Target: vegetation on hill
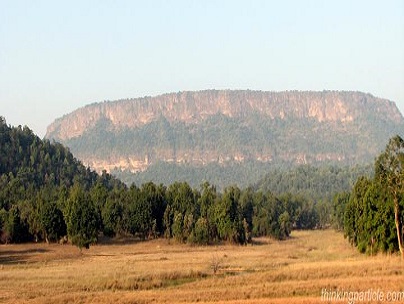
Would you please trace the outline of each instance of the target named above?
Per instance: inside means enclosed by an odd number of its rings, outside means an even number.
[[[302,195],[317,201],[324,200],[331,202],[336,193],[346,192],[350,191],[353,187],[357,179],[361,176],[366,176],[370,178],[373,176],[373,169],[371,165],[355,166],[347,166],[343,167],[337,166],[329,166],[325,165],[321,166],[301,165],[303,166],[294,167],[284,170],[278,169],[272,170],[257,182],[255,183],[254,188],[258,189],[265,192],[270,191],[275,194],[290,193]]]
[[[11,127],[7,125],[5,119],[0,116],[0,228],[2,242],[18,242],[42,239],[48,241],[56,241],[68,233],[74,243],[88,247],[90,239],[87,235],[87,227],[83,226],[79,229],[72,229],[75,224],[88,221],[87,214],[81,209],[92,208],[92,202],[77,197],[79,209],[75,209],[74,200],[77,196],[77,192],[88,193],[99,184],[109,190],[118,187],[124,187],[122,183],[106,173],[100,175],[83,166],[67,149],[58,143],[51,143],[47,140],[41,140],[27,127]]]
[[[38,139],[27,127],[9,127],[2,117],[0,123],[0,242],[48,241],[52,242],[69,240],[80,248],[87,248],[98,240],[99,235],[111,236],[122,235],[145,239],[159,237],[173,238],[180,242],[203,244],[217,243],[223,241],[242,244],[250,243],[253,236],[271,236],[278,239],[287,239],[293,229],[310,229],[327,227],[332,221],[336,228],[343,229],[350,242],[362,252],[375,253],[379,251],[403,251],[404,199],[404,140],[399,136],[392,137],[384,152],[380,154],[375,163],[373,177],[369,167],[356,167],[354,171],[347,168],[302,166],[288,172],[276,171],[266,176],[253,187],[241,189],[236,186],[227,186],[221,191],[206,181],[198,187],[192,187],[186,182],[176,181],[168,186],[158,185],[152,182],[144,183],[139,187],[133,184],[129,187],[105,172],[100,175],[83,166],[69,151],[60,144]],[[337,190],[348,188],[356,177],[353,189],[333,195]],[[333,209],[330,208],[329,198],[334,195]]]
[[[221,189],[232,183],[245,188],[274,168],[288,169],[292,166],[306,164],[317,166],[353,166],[371,163],[383,147],[385,140],[396,134],[403,135],[404,119],[393,102],[358,92],[329,91],[317,92],[299,92],[221,91],[209,90],[198,92],[182,92],[158,96],[115,101],[93,104],[77,110],[55,121],[48,129],[47,137],[59,141],[70,148],[72,152],[86,164],[99,171],[106,169],[119,175],[129,184],[149,181],[171,183],[177,180],[186,181],[195,188],[207,179]],[[135,176],[128,172],[138,172]]]
[[[211,163],[204,166],[195,166],[188,164],[179,164],[163,162],[159,162],[151,166],[144,172],[133,173],[127,170],[123,171],[119,170],[112,170],[111,173],[122,181],[129,185],[133,183],[137,184],[141,184],[152,181],[158,184],[162,183],[168,185],[178,181],[185,181],[190,184],[193,188],[197,187],[204,182],[208,181],[216,186],[218,190],[222,190],[229,185],[236,185],[240,187],[244,187],[252,185],[262,178],[263,175],[274,170],[274,166],[268,163],[263,163],[256,161],[248,161],[241,163],[235,163],[224,165],[220,165],[216,163]],[[285,171],[291,166],[286,164],[283,167]]]
[[[324,201],[330,206],[335,194],[343,192],[349,192],[353,187],[357,179],[361,176],[366,176],[370,178],[373,176],[373,165],[353,166],[355,167],[346,166],[342,167],[338,166],[324,165],[314,166],[310,165],[292,166],[289,163],[279,167],[275,167],[269,164],[264,164],[257,162],[250,162],[225,166],[220,166],[211,164],[203,167],[195,167],[187,165],[178,165],[162,162],[151,167],[143,173],[134,175],[130,172],[113,171],[112,173],[126,183],[129,184],[134,181],[135,184],[142,184],[151,181],[156,183],[171,184],[177,181],[187,181],[191,187],[196,188],[203,182],[208,181],[216,186],[220,192],[229,185],[237,185],[239,181],[240,183],[250,185],[255,191],[270,192],[276,195],[281,195],[285,193],[302,196],[309,200],[317,202]]]
[[[321,225],[316,207],[313,203],[299,197],[289,196],[278,197],[269,192],[255,191],[251,188],[242,190],[235,186],[226,187],[223,192],[217,191],[215,187],[206,182],[197,189],[184,182],[176,182],[167,187],[150,182],[138,187],[134,185],[128,187],[104,172],[101,176],[86,168],[62,145],[39,139],[26,127],[13,128],[6,125],[5,119],[1,119],[0,130],[0,157],[1,161],[0,182],[0,225],[2,242],[20,242],[32,240],[64,241],[65,234],[75,244],[81,248],[87,248],[96,241],[100,233],[110,236],[119,235],[131,235],[143,239],[162,236],[184,242],[204,244],[221,241],[244,243],[251,241],[252,236],[270,235],[279,239],[288,238],[292,228],[314,228]]]

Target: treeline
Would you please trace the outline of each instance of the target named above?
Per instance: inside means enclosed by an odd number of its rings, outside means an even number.
[[[139,185],[152,180],[156,183],[171,184],[179,180],[188,182],[191,187],[199,187],[201,181],[206,180],[215,185],[219,190],[223,190],[227,185],[236,185],[242,188],[246,187],[250,185],[255,189],[265,192],[269,191],[275,194],[290,193],[303,195],[316,201],[325,200],[331,201],[334,195],[338,193],[351,190],[358,177],[363,176],[373,177],[373,165],[341,166],[328,165],[324,164],[320,165],[302,165],[298,166],[286,163],[280,166],[276,166],[270,163],[264,163],[257,161],[246,161],[242,163],[234,163],[223,166],[211,163],[205,166],[197,167],[187,164],[177,164],[160,162],[151,166],[146,170],[140,173],[135,174],[129,171],[114,170],[112,173],[125,183],[130,184],[134,183]]]
[[[164,162],[159,162],[148,167],[145,171],[134,173],[130,171],[113,170],[111,173],[122,181],[129,185],[133,183],[139,185],[147,182],[151,180],[158,184],[162,183],[166,185],[169,185],[178,181],[187,181],[192,188],[199,187],[202,181],[208,181],[216,186],[220,192],[228,185],[236,185],[242,188],[252,185],[258,180],[267,172],[272,171],[274,166],[269,163],[264,163],[257,161],[247,161],[242,163],[233,162],[222,166],[216,163],[212,163],[202,166],[194,166],[190,164],[179,164]]]
[[[87,190],[77,182],[70,188],[45,185],[30,197],[21,197],[14,185],[18,185],[18,176],[9,183],[8,191],[16,194],[19,199],[0,210],[2,242],[16,242],[45,240],[49,242],[55,242],[67,235],[72,242],[80,247],[87,247],[96,241],[101,232],[104,236],[131,236],[143,239],[160,237],[173,238],[180,242],[200,244],[209,244],[223,241],[242,244],[250,243],[253,236],[271,236],[278,239],[286,239],[290,234],[292,229],[312,229],[320,226],[320,215],[316,205],[300,197],[289,195],[276,197],[270,193],[256,192],[249,188],[242,190],[235,186],[226,188],[223,193],[217,192],[215,187],[207,183],[203,184],[200,189],[193,189],[185,182],[173,184],[167,187],[150,182],[138,187],[134,185],[127,187],[122,184],[111,189],[100,180]]]
[[[358,178],[364,176],[371,178],[373,175],[373,170],[372,165],[340,166],[322,165],[324,166],[303,165],[286,169],[278,169],[272,170],[257,182],[253,188],[263,191],[270,191],[275,194],[288,193],[298,194],[318,201],[326,201],[331,202],[335,194],[350,191]]]
[[[235,186],[227,187],[221,192],[207,182],[196,189],[183,182],[176,182],[167,187],[149,182],[139,187],[133,185],[129,187],[105,173],[99,175],[83,166],[68,150],[59,144],[40,140],[26,127],[13,128],[6,125],[5,119],[0,120],[0,230],[2,242],[46,241],[52,242],[69,240],[81,248],[95,243],[100,235],[112,236],[121,235],[137,237],[143,239],[155,237],[174,238],[181,242],[204,244],[223,241],[244,244],[250,242],[252,236],[272,236],[279,239],[286,239],[293,229],[309,229],[321,226],[321,213],[315,204],[302,197],[292,195],[274,196],[269,192],[257,191],[250,188],[242,190]]]
[[[383,153],[381,153],[374,163],[374,178],[363,176],[358,178],[351,192],[342,193],[334,197],[333,217],[337,228],[344,231],[345,236],[353,246],[357,247],[360,252],[371,254],[379,252],[394,252],[399,250],[403,255],[404,192],[404,142],[401,137],[397,136],[391,138]]]

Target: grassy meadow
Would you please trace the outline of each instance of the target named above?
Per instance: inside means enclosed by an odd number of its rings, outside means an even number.
[[[45,244],[0,245],[0,303],[221,303],[348,303],[348,301],[325,301],[321,298],[322,290],[366,291],[370,289],[384,291],[404,291],[404,263],[398,255],[388,255],[368,256],[360,254],[348,244],[341,233],[330,230],[320,231],[293,231],[291,238],[285,241],[278,241],[270,239],[256,239],[254,245],[242,246],[229,245],[209,246],[193,246],[174,243],[161,239],[145,242],[105,241],[81,253],[76,247],[69,245]],[[361,303],[377,303],[362,300]]]

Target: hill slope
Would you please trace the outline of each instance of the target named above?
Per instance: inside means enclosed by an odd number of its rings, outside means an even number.
[[[114,188],[124,188],[122,183],[104,172],[101,176],[82,165],[82,163],[73,157],[69,150],[59,143],[51,143],[47,140],[42,140],[38,137],[27,127],[12,127],[7,125],[5,119],[0,116],[0,243],[17,242],[36,240],[56,241],[68,234],[78,240],[93,235],[88,227],[94,227],[100,223],[96,208],[100,209],[103,203],[101,194],[93,197],[97,207],[93,207],[93,202],[88,199],[90,193],[99,193],[97,189],[103,189],[106,194]],[[87,229],[84,235],[81,231],[77,232],[73,226]],[[90,223],[83,224],[86,220]]]
[[[6,124],[5,118],[0,117],[0,209],[4,208],[7,209],[16,202],[34,198],[37,193],[45,187],[52,188],[64,188],[69,189],[75,182],[81,185],[83,188],[88,189],[99,181],[110,188],[116,185],[123,185],[120,181],[105,173],[101,176],[87,168],[78,160],[73,156],[69,149],[58,143],[50,143],[49,140],[42,140],[38,137],[27,127],[12,127]]]
[[[68,146],[74,154],[86,164],[99,171],[103,169],[110,171],[115,169],[136,172],[150,170],[164,163],[179,164],[185,168],[201,168],[209,165],[225,167],[249,163],[262,164],[262,167],[283,165],[328,163],[346,165],[371,162],[383,148],[388,138],[395,134],[403,132],[404,121],[394,102],[359,92],[330,91],[316,92],[306,92],[294,91],[278,92],[215,90],[194,92],[181,92],[152,97],[121,100],[88,105],[58,119],[48,127],[46,138],[57,140]]]

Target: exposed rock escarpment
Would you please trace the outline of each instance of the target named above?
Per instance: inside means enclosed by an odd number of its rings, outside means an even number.
[[[373,158],[382,148],[389,137],[403,129],[403,118],[394,102],[363,93],[339,91],[307,92],[295,91],[277,92],[218,90],[172,93],[159,96],[110,101],[88,105],[58,119],[48,127],[46,138],[62,142],[71,148],[72,152],[85,163],[98,170],[127,169],[134,171],[141,171],[160,161],[202,166],[211,163],[244,162],[250,160],[265,162],[277,162],[308,163],[329,161],[354,163],[366,161]]]

